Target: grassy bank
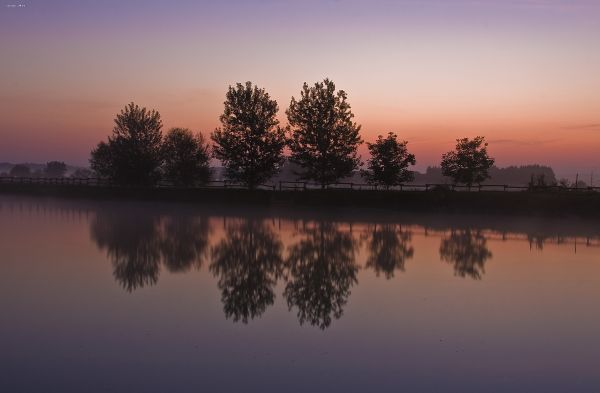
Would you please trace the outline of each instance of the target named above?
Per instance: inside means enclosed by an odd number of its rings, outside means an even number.
[[[6,193],[45,196],[118,200],[122,199],[190,202],[200,204],[217,204],[279,206],[369,208],[416,212],[506,214],[548,216],[567,216],[600,217],[600,192],[497,192],[415,191],[335,190],[336,189],[322,190],[284,191],[231,189],[216,188],[212,189],[182,189],[119,187],[98,187],[66,185],[14,184],[1,184],[0,192]]]

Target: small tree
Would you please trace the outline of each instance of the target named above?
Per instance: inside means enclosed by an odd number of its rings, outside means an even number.
[[[162,123],[160,115],[157,111],[139,107],[132,102],[121,111],[116,117],[112,135],[108,137],[108,142],[101,142],[91,153],[90,165],[93,170],[102,177],[109,178],[119,184],[126,184],[143,185],[154,184],[160,177],[159,169],[162,161],[161,153],[162,133]]]
[[[181,186],[190,186],[200,183],[206,183],[209,179],[210,175],[209,166],[209,147],[204,141],[202,134],[198,134],[194,135],[189,129],[181,128],[172,128],[166,135],[163,142],[164,172],[166,178]]]
[[[488,145],[485,141],[485,137],[478,136],[471,140],[467,138],[457,139],[456,150],[443,154],[441,165],[443,175],[452,178],[455,183],[459,183],[466,184],[470,189],[473,184],[479,184],[489,177],[488,170],[494,165],[494,159],[489,157],[487,150]]]
[[[95,177],[95,176],[94,172],[87,168],[78,168],[69,176],[72,178],[80,179],[91,178]]]
[[[371,157],[367,163],[368,169],[362,173],[370,184],[384,185],[387,188],[414,180],[414,173],[408,170],[408,166],[416,163],[415,155],[408,152],[406,141],[399,142],[395,133],[390,132],[385,139],[380,134],[375,143],[367,143]]]
[[[226,175],[228,179],[241,182],[251,189],[272,177],[280,168],[283,163],[283,150],[286,144],[285,131],[279,126],[279,122],[276,118],[278,107],[276,100],[271,100],[268,93],[249,82],[244,85],[239,83],[234,87],[230,86],[226,96],[224,112],[220,117],[222,127],[215,130],[210,137],[214,141],[213,156],[221,161],[226,170]]]
[[[67,170],[67,165],[63,162],[56,161],[52,161],[47,163],[45,168],[44,169],[44,176],[48,178],[60,178],[64,176]]]
[[[14,166],[13,166],[10,171],[9,173],[11,177],[27,177],[31,176],[31,169],[26,165],[22,164],[18,164]]]
[[[361,127],[352,120],[354,116],[347,101],[347,95],[343,90],[335,91],[335,84],[329,78],[310,87],[304,82],[300,100],[292,99],[289,108],[286,113],[292,129],[289,145],[291,152],[291,161],[301,166],[303,172],[299,174],[302,179],[317,181],[323,187],[327,184],[333,182],[350,175],[360,165],[360,158],[357,154],[357,148],[362,142],[359,133]]]

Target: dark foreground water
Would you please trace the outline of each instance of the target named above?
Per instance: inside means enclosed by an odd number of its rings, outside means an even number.
[[[0,196],[0,392],[539,392],[600,392],[600,222],[496,217],[453,217],[365,212],[212,207],[126,202],[98,202]]]

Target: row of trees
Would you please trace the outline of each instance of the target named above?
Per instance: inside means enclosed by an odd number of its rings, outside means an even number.
[[[324,186],[349,176],[362,166],[357,147],[363,142],[359,134],[361,127],[356,124],[345,91],[336,89],[332,80],[326,79],[311,86],[304,84],[299,99],[293,98],[286,112],[289,125],[283,128],[277,118],[279,107],[266,91],[248,82],[229,87],[224,105],[224,111],[220,118],[221,126],[211,134],[212,149],[200,134],[194,134],[186,128],[171,128],[163,138],[160,114],[154,110],[148,110],[131,103],[116,117],[113,132],[106,142],[100,142],[91,154],[91,167],[97,174],[122,184],[153,184],[162,177],[185,186],[206,182],[210,177],[209,162],[211,157],[221,160],[227,178],[253,188],[267,181],[279,171],[285,160],[284,151],[289,149],[289,160],[301,169],[296,174],[300,180],[314,181]],[[415,177],[409,168],[416,163],[415,155],[408,152],[407,143],[391,131],[386,137],[380,135],[374,143],[367,143],[370,154],[366,167],[361,173],[369,183],[389,187],[411,181]],[[488,179],[488,170],[495,161],[487,154],[487,145],[483,137],[457,140],[456,149],[442,156],[443,175],[453,178],[455,182],[470,186]]]
[[[29,165],[24,164],[20,164],[14,165],[6,175],[13,177],[36,177],[57,178],[64,177],[67,171],[67,167],[64,162],[56,161],[49,161],[43,169],[32,171]]]

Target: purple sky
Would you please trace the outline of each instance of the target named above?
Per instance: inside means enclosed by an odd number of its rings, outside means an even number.
[[[419,168],[438,163],[441,153],[451,148],[455,138],[483,134],[491,141],[490,148],[500,165],[538,162],[555,166],[560,173],[600,171],[600,50],[600,0],[517,0],[283,1],[279,0],[199,1],[114,0],[92,1],[3,1],[0,15],[0,162],[63,160],[85,165],[91,148],[111,131],[114,114],[129,101],[160,110],[166,126],[184,126],[208,134],[217,126],[227,85],[250,80],[267,89],[280,105],[282,123],[291,96],[298,95],[302,82],[314,82],[330,76],[348,94],[358,122],[363,125],[364,140],[371,140],[381,133],[396,131],[416,154]]]

